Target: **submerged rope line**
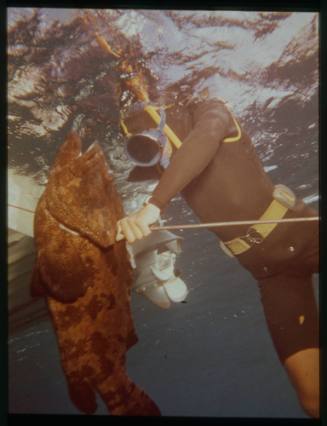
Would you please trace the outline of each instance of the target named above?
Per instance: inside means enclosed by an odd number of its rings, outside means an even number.
[[[14,208],[28,212],[34,214],[35,212],[35,211],[25,208],[13,205],[9,203],[8,202],[8,206]]]

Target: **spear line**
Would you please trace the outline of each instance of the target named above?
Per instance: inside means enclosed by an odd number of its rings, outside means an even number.
[[[287,218],[285,219],[257,220],[235,221],[216,222],[212,223],[190,224],[171,225],[163,226],[151,226],[150,229],[154,231],[157,230],[195,229],[217,227],[235,226],[261,224],[286,223],[317,221],[321,219],[317,216],[312,217]],[[34,211],[29,209],[13,205],[14,204],[8,204],[8,206],[14,208],[28,212],[34,214]]]
[[[258,220],[232,221],[218,222],[212,223],[190,224],[173,225],[163,226],[151,226],[150,229],[153,230],[168,230],[187,229],[191,229],[210,228],[215,227],[238,226],[244,225],[267,224],[273,224],[301,222],[319,221],[319,217],[313,216],[315,217],[304,217],[294,218],[263,220]]]

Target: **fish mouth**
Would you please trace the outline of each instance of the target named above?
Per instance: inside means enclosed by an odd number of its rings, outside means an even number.
[[[76,131],[72,130],[67,136],[66,138],[67,144],[69,140],[69,150],[71,153],[71,157],[79,158],[83,157],[83,161],[85,159],[89,159],[93,157],[97,154],[101,155],[102,151],[102,150],[98,142],[96,141],[92,143],[84,150],[82,144],[82,142],[80,134]]]
[[[109,173],[109,169],[106,157],[99,143],[94,141],[83,153],[82,151],[80,156],[77,161],[82,163],[82,168],[85,173],[89,170],[93,169],[103,175],[103,173]]]
[[[82,146],[81,139],[79,135],[75,132],[73,132],[68,136],[71,145],[70,150],[71,151],[70,158],[71,163],[70,167],[71,173],[75,176],[79,176],[86,173],[90,170],[98,170],[99,172],[103,172],[103,170],[109,171],[107,162],[103,151],[98,141],[92,143],[86,148]]]
[[[94,142],[87,148],[88,149],[84,152],[86,153],[94,148],[94,146],[98,143]]]

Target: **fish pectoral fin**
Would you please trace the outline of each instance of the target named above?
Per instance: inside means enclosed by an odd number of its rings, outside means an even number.
[[[57,252],[49,250],[44,250],[39,253],[39,273],[45,289],[46,295],[51,297],[62,303],[73,303],[80,297],[84,296],[87,290],[91,272],[82,266],[84,266],[76,253],[69,254],[64,252]]]

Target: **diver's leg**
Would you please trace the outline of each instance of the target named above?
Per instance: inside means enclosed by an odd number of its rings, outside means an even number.
[[[319,328],[318,313],[313,288],[311,275],[298,276],[283,274],[260,281],[259,286],[267,324],[274,344],[281,362],[284,366],[295,389],[302,407],[310,417],[319,417]]]
[[[319,348],[308,348],[293,354],[284,360],[284,365],[291,381],[297,392],[301,405],[308,415],[315,418],[319,417]]]

